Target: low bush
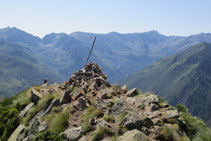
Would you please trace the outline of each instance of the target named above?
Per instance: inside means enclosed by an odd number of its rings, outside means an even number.
[[[32,140],[35,141],[64,141],[64,137],[61,137],[58,133],[52,132],[48,130],[46,131],[41,132],[34,136],[36,137]]]
[[[19,111],[15,108],[11,108],[6,106],[2,106],[0,103],[0,140],[3,141],[7,141],[7,140],[11,135],[16,128],[17,128],[20,123],[20,119],[18,115],[19,113]]]

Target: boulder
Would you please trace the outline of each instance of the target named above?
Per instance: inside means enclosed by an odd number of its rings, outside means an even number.
[[[148,137],[142,132],[138,130],[135,129],[130,131],[125,132],[123,136],[121,136],[116,140],[119,141],[149,141]]]
[[[89,120],[89,124],[92,126],[96,125],[97,122],[95,118],[90,118]]]
[[[180,117],[179,116],[178,112],[176,111],[178,110],[168,110],[170,111],[166,111],[165,115],[165,119],[176,118]]]
[[[63,93],[60,99],[59,103],[61,104],[65,104],[71,102],[70,91],[65,90],[64,92],[63,90]]]
[[[66,132],[64,132],[67,136],[66,135],[67,141],[75,141],[79,139],[82,135],[82,128],[80,127],[76,127],[78,128],[71,128],[64,131]]]
[[[153,121],[152,123],[151,119],[148,118],[143,115],[144,116],[140,116],[140,114],[128,113],[123,119],[122,123],[120,123],[124,126],[122,127],[125,127],[130,130],[135,129],[141,130],[142,127],[146,127],[149,128],[153,125]]]
[[[136,129],[140,130],[142,126],[142,124],[141,120],[138,115],[130,113],[126,115],[123,119],[122,123],[120,123],[124,126],[122,127],[125,127],[130,130],[135,129]]]
[[[42,96],[39,92],[32,88],[31,93],[31,101],[35,103],[37,103],[42,97]]]
[[[121,87],[123,93],[127,93],[128,89],[126,83],[125,85]]]
[[[83,96],[84,94],[85,96],[85,92],[84,88],[81,87],[79,88],[75,91],[72,93],[71,97],[73,100],[77,100],[78,98]]]
[[[112,85],[113,92],[114,91],[118,94],[120,94],[121,90],[121,86],[119,84],[116,84]]]
[[[101,119],[97,121],[97,125],[98,129],[100,127],[106,127],[111,128],[111,127],[105,120]]]
[[[38,132],[41,132],[47,129],[48,128],[48,124],[45,122],[41,122],[38,128]]]
[[[88,104],[86,99],[84,98],[80,98],[79,97],[78,102],[76,106],[78,109],[82,111],[83,110],[87,108]]]
[[[112,94],[112,90],[108,89],[105,89],[101,90],[98,94],[100,99],[110,99],[112,97],[111,92]]]
[[[129,97],[132,97],[136,95],[138,95],[137,90],[137,88],[134,88],[130,90],[125,94]]]
[[[112,114],[113,113],[114,115],[118,115],[124,112],[130,111],[130,109],[127,103],[124,99],[119,98],[117,99],[116,100],[114,104],[110,110]]]
[[[33,107],[34,103],[31,103],[29,104],[21,111],[19,115],[20,117],[24,117],[29,110]]]

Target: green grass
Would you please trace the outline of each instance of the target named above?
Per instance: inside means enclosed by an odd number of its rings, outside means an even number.
[[[49,130],[53,132],[59,133],[64,131],[66,128],[67,130],[68,124],[69,113],[67,112],[61,112],[56,114],[55,114],[51,121],[49,123]]]
[[[91,141],[98,141],[102,139],[107,136],[111,136],[115,133],[109,128],[105,127],[99,127],[95,132],[91,134]]]
[[[49,131],[50,130],[46,130],[46,131],[41,132],[35,135],[34,139],[32,140],[35,141],[51,141],[49,140],[54,141],[64,141],[64,138],[57,133]]]
[[[43,121],[47,122],[47,123],[49,127],[49,131],[57,133],[63,132],[68,126],[68,119],[71,115],[71,111],[74,109],[71,107],[69,107],[63,110],[62,109],[61,107],[54,107],[56,106],[52,107],[51,111],[50,113],[45,115],[42,119]]]
[[[121,125],[122,122],[124,118],[127,114],[126,112],[122,113],[121,113],[118,118],[117,121],[118,125],[117,126],[117,131],[116,135],[121,135],[127,131],[127,129]]]
[[[115,117],[111,115],[105,115],[103,119],[108,122],[115,122]]]
[[[33,106],[28,112],[27,114],[23,119],[23,124],[26,125],[27,125],[29,120],[30,120],[41,110],[45,108],[49,105],[50,101],[52,101],[54,97],[53,95],[49,94],[44,96],[43,95],[42,99],[39,100],[37,105]]]
[[[187,131],[188,137],[192,139],[194,141],[201,141],[199,140],[207,141],[211,141],[211,129],[207,127],[207,125],[201,120],[197,119],[197,118],[192,116],[185,107],[186,106],[179,104],[181,105],[177,105],[177,109],[180,113],[181,116],[184,120],[187,126]]]
[[[92,128],[89,124],[89,119],[92,118],[97,117],[95,118],[102,116],[103,113],[101,109],[97,109],[96,107],[91,106],[89,107],[88,107],[80,117],[80,119],[82,123],[82,130],[83,134],[85,134],[90,131],[92,130]]]
[[[122,113],[121,113],[118,118],[118,123],[121,124],[124,118],[127,114],[126,112]]]

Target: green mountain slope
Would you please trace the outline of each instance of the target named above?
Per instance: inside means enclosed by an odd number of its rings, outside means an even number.
[[[39,84],[41,84],[44,79],[47,79],[53,81],[51,82],[55,82],[55,80],[61,80],[60,78],[51,72],[50,72],[48,68],[43,65],[36,57],[32,55],[30,50],[26,48],[16,44],[9,43],[5,41],[1,40],[0,43],[0,97],[6,97],[4,96],[14,95],[28,87],[32,85]]]
[[[0,102],[0,141],[20,141],[24,140],[31,141],[80,141],[84,140],[89,141],[98,141],[102,140],[113,141],[211,141],[211,129],[202,121],[192,116],[183,105],[172,106],[152,93],[143,93],[137,89],[128,90],[126,86],[122,87],[118,84],[112,85],[106,80],[106,76],[100,67],[95,63],[88,63],[84,68],[76,72],[65,82],[60,84],[36,86],[30,88],[15,96]]]
[[[174,105],[181,103],[185,104],[189,109],[192,114],[201,118],[205,121],[211,126],[211,105],[210,100],[211,102],[211,60],[211,45],[204,42],[188,49],[181,53],[163,59],[151,65],[129,77],[123,81],[130,87],[135,87],[139,88],[145,92],[148,91],[152,91],[157,94],[166,99],[170,103]]]

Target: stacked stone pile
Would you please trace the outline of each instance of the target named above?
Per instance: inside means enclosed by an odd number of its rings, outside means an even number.
[[[99,67],[96,63],[92,63],[92,62],[88,64],[83,68],[84,69],[79,70],[72,75],[68,81],[64,84],[64,88],[67,88],[72,85],[75,86],[81,86],[85,84],[88,80],[94,80],[107,83],[108,84],[107,80],[106,82],[107,77],[103,72],[101,67]]]

